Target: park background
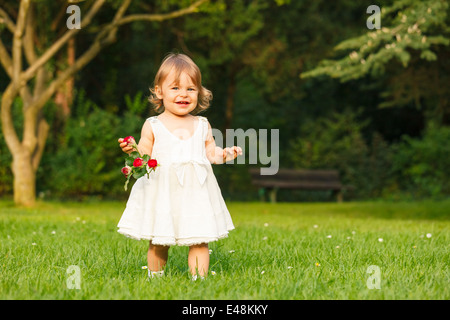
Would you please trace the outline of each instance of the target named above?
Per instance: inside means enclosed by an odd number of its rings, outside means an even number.
[[[0,97],[2,101],[2,119],[0,135],[0,192],[2,217],[1,256],[3,298],[212,298],[303,299],[315,298],[448,299],[448,221],[450,186],[450,86],[450,44],[449,3],[442,0],[383,0],[376,3],[381,10],[379,29],[369,29],[366,21],[377,22],[367,10],[373,1],[236,0],[71,1],[80,7],[82,22],[97,5],[97,13],[31,74],[28,68],[71,31],[67,27],[67,1],[0,1]],[[188,53],[202,70],[204,84],[214,95],[211,107],[204,114],[215,129],[280,129],[280,168],[337,169],[344,185],[352,186],[344,191],[344,203],[336,204],[330,192],[279,190],[277,204],[259,204],[258,188],[252,185],[247,164],[214,166],[213,168],[237,227],[233,237],[213,246],[212,267],[223,277],[201,284],[205,296],[176,275],[187,275],[183,249],[175,248],[166,272],[173,277],[148,292],[140,266],[145,264],[146,244],[124,241],[114,230],[129,193],[122,190],[125,179],[120,171],[125,159],[116,138],[131,135],[138,138],[145,119],[155,114],[147,100],[157,68],[168,52]],[[24,167],[37,162],[29,175],[36,186],[32,198],[14,197],[14,161],[23,160],[34,134],[36,142]],[[81,293],[64,289],[68,265],[81,265],[84,277]],[[366,289],[366,269],[369,264],[381,265],[384,290],[376,292]],[[24,27],[23,52],[14,51],[14,29]],[[114,29],[110,21],[124,8],[122,15],[136,17]],[[14,77],[27,76],[26,89],[14,91]],[[76,63],[97,44],[102,48],[84,64]],[[27,129],[27,111],[35,108],[34,131]],[[20,5],[28,3],[28,18],[20,24]],[[102,277],[114,278],[116,282],[103,282]],[[265,273],[278,276],[261,279]]]
[[[36,196],[42,199],[127,199],[120,170],[125,159],[117,145],[117,138],[132,135],[138,138],[144,120],[154,114],[147,99],[157,69],[167,52],[181,52],[190,55],[202,69],[204,85],[213,92],[212,106],[204,114],[215,129],[280,129],[280,168],[314,168],[339,170],[343,183],[355,187],[343,196],[348,200],[381,198],[392,199],[442,198],[450,195],[450,147],[449,33],[448,3],[444,1],[380,1],[378,5],[382,9],[381,28],[370,30],[365,25],[371,14],[366,12],[371,1],[208,1],[200,6],[197,12],[159,22],[137,21],[118,28],[115,42],[103,48],[95,58],[66,82],[46,103],[41,112],[50,126],[44,152],[36,173]],[[68,68],[92,43],[96,32],[114,16],[119,2],[106,2],[92,23],[84,28],[44,66],[54,76]],[[35,48],[38,53],[47,48],[66,32],[67,6],[57,1],[31,1],[35,17]],[[258,200],[258,191],[251,183],[247,165],[214,166],[226,200]],[[194,1],[132,1],[128,10],[132,13],[170,12],[191,5]],[[0,143],[0,195],[6,197],[13,195],[12,155],[6,144]],[[326,192],[280,191],[279,200],[332,200]],[[13,102],[12,117],[18,136],[22,137],[23,123],[22,101],[19,95]],[[18,4],[2,0],[2,8],[12,17],[18,13]],[[12,36],[2,23],[1,37],[5,47],[12,48]],[[0,88],[6,88],[10,79],[0,67]],[[82,19],[92,2],[79,2]],[[359,52],[359,58],[351,59],[351,52]],[[419,32],[410,28],[419,25]]]

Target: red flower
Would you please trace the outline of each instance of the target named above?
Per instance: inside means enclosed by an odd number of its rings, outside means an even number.
[[[150,178],[150,173],[156,170],[156,167],[159,166],[156,159],[150,159],[150,155],[144,154],[142,155],[139,151],[135,140],[133,136],[128,136],[122,140],[135,151],[129,153],[125,161],[125,166],[120,171],[125,175],[126,179],[124,186],[126,192],[129,181],[133,176],[137,180],[147,174],[147,178]]]
[[[124,137],[124,142],[125,142],[129,145],[131,144],[135,144],[136,143],[134,138],[133,136],[129,136],[125,138]]]
[[[122,168],[121,171],[125,176],[126,177],[130,174],[132,169],[130,168],[132,167],[126,166]]]
[[[143,163],[143,159],[139,158],[136,158],[133,162],[133,166],[135,167],[139,167],[143,165],[144,161]]]
[[[157,165],[157,160],[155,159],[150,159],[147,163],[150,168],[155,168]]]

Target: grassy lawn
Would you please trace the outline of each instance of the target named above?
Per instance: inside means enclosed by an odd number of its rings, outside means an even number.
[[[210,244],[211,253],[210,274],[205,281],[192,282],[189,277],[186,247],[172,247],[169,252],[169,259],[164,278],[149,282],[145,268],[148,242],[128,239],[116,232],[116,226],[125,206],[122,202],[76,203],[40,203],[33,209],[15,208],[11,202],[0,201],[0,299],[414,299],[449,299],[450,200],[437,202],[404,202],[318,203],[314,204],[302,203],[228,203],[236,229],[230,233],[229,238]],[[73,276],[66,271],[71,264],[79,267],[81,276],[80,289],[68,289],[67,280]],[[371,265],[378,266],[380,289],[369,289],[367,284],[376,274],[366,272]]]

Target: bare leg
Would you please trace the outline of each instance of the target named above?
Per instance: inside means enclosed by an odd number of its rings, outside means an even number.
[[[161,271],[165,267],[168,257],[168,251],[170,247],[168,246],[157,245],[153,245],[150,243],[148,252],[147,257],[148,265],[148,269],[152,271]]]
[[[205,277],[208,271],[209,265],[209,256],[208,243],[203,244],[195,245],[189,247],[189,251],[188,260],[189,268],[192,275],[196,275],[198,271],[198,276]]]

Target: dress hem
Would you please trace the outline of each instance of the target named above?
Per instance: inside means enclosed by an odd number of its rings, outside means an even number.
[[[156,245],[171,246],[175,245],[182,246],[188,246],[201,244],[205,243],[214,242],[228,237],[228,232],[217,237],[202,237],[182,238],[178,239],[170,237],[160,237],[148,235],[138,235],[127,230],[119,229],[117,232],[129,238],[136,240],[148,240],[152,242],[152,244]],[[232,228],[227,231],[233,230]]]

